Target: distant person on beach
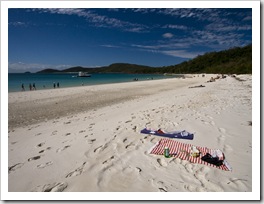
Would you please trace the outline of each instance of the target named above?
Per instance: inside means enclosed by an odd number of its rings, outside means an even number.
[[[21,86],[22,87],[22,91],[26,91],[25,90],[23,82]]]
[[[59,88],[59,81],[57,84],[57,88]]]
[[[33,85],[33,90],[36,90],[36,87],[34,82]]]
[[[53,86],[55,90],[56,86],[55,82],[54,81]]]
[[[30,82],[29,86],[30,92],[32,90],[32,86]]]

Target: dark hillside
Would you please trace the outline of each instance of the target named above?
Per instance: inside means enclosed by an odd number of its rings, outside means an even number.
[[[158,68],[140,65],[124,63],[115,63],[108,66],[101,67],[97,68],[86,68],[79,66],[70,68],[63,70],[46,69],[39,72],[40,73],[68,72],[77,72],[81,71],[91,73],[141,73],[145,74],[150,73],[173,73],[177,74],[196,73],[208,73],[231,74],[252,74],[252,44],[244,47],[238,47],[218,52],[211,52],[197,57],[193,59],[176,65],[161,67]]]
[[[242,48],[238,47],[218,52],[213,52],[207,53],[201,56],[199,56],[189,61],[186,61],[180,64],[166,67],[162,68],[164,72],[175,73],[211,73],[234,74],[252,74],[252,47],[253,46],[249,45]]]
[[[60,70],[52,69],[48,68],[50,69],[45,69],[38,72],[36,73],[51,73],[62,72]]]

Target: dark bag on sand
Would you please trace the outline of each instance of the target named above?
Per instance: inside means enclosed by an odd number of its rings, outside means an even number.
[[[211,157],[213,156],[208,153],[201,158],[203,161],[204,161],[217,166],[221,166],[223,164],[223,160],[219,160],[219,158],[217,157]]]

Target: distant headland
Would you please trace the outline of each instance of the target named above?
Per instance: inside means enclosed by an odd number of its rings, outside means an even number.
[[[200,55],[195,58],[191,60],[185,61],[179,64],[175,65],[159,67],[153,67],[134,64],[122,63],[115,63],[108,66],[98,67],[97,68],[91,67],[90,68],[78,66],[68,68],[63,70],[51,69],[52,68],[42,70],[36,73],[64,73],[77,72],[102,73],[119,73],[142,74],[163,74],[165,73],[182,74],[213,73],[226,74],[252,74],[252,44],[242,47],[237,47],[217,52],[211,52]]]

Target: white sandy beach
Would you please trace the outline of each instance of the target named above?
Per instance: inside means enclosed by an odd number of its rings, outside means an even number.
[[[238,76],[243,82],[231,77],[219,79],[214,82],[206,83],[213,75],[200,76],[196,75],[192,78],[178,79],[173,78],[161,80],[81,87],[12,93],[8,94],[9,123],[8,144],[8,191],[15,192],[50,191],[79,192],[246,192],[252,192],[252,75],[244,75]],[[191,163],[177,158],[167,158],[157,155],[149,154],[149,150],[162,138],[139,133],[145,127],[156,129],[160,128],[167,131],[180,130],[185,130],[194,134],[194,140],[179,140],[185,143],[222,150],[233,170],[225,171],[204,165]],[[188,88],[197,85],[205,85],[200,88]]]

